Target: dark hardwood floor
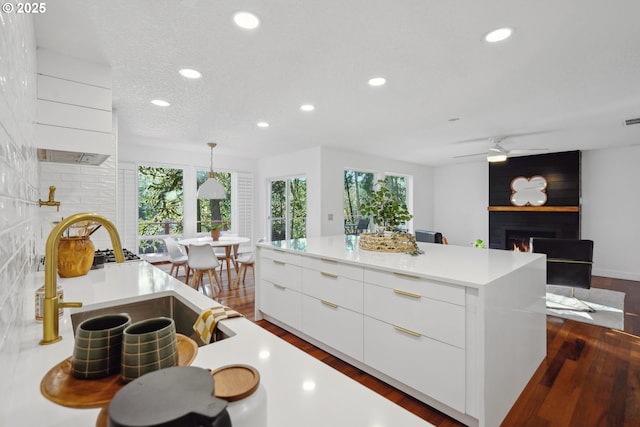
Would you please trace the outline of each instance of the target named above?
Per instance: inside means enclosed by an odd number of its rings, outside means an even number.
[[[551,316],[547,316],[547,355],[501,425],[507,427],[640,427],[640,336],[640,282],[599,277],[594,277],[591,286],[625,292],[625,331],[619,331]],[[340,360],[269,322],[262,320],[255,323],[364,385],[434,425],[443,427],[462,426],[462,424],[379,380]],[[245,286],[231,292],[223,279],[223,290],[216,299],[221,303],[241,312],[250,320],[254,320],[254,282],[249,270]],[[169,264],[158,266],[168,272]]]

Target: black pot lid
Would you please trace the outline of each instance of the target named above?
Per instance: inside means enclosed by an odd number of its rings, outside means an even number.
[[[108,408],[109,418],[109,426],[118,427],[142,427],[205,426],[213,426],[227,427],[231,426],[226,408],[227,402],[214,396],[214,379],[208,370],[196,367],[183,367],[179,366],[160,370],[146,374],[131,382],[116,393]]]

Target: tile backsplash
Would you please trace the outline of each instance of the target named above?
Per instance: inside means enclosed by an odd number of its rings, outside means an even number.
[[[4,378],[13,373],[19,353],[20,336],[24,328],[24,299],[28,293],[24,290],[25,277],[33,268],[36,258],[36,236],[40,228],[39,209],[37,205],[39,180],[39,169],[35,147],[36,93],[36,45],[33,19],[29,14],[1,14],[0,15],[0,242],[0,339],[0,363]]]

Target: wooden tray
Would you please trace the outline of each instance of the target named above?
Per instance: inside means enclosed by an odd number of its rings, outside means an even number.
[[[260,374],[254,367],[247,365],[237,364],[220,367],[211,373],[214,378],[215,384],[214,392],[216,397],[232,402],[243,399],[251,394],[258,388],[260,381]]]
[[[93,380],[77,379],[71,375],[71,356],[52,368],[43,378],[40,385],[42,395],[53,402],[66,407],[83,409],[104,407],[111,401],[117,391],[127,384],[122,381],[120,374],[115,374],[111,376]],[[177,333],[178,349],[178,366],[189,366],[196,357],[198,350],[196,342],[190,338]]]

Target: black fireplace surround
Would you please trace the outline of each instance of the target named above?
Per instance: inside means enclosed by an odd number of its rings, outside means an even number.
[[[495,249],[516,250],[527,251],[530,238],[535,237],[575,239],[580,238],[580,151],[510,158],[504,163],[489,163],[489,247]],[[514,178],[521,177],[529,178],[535,176],[543,176],[547,182],[547,202],[542,206],[515,207],[511,203],[511,182]]]

